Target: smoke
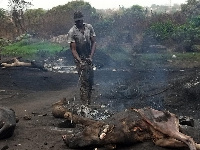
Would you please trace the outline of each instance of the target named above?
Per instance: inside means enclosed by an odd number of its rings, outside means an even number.
[[[168,86],[167,75],[169,71],[164,69],[157,66],[153,66],[148,69],[138,68],[137,69],[131,66],[118,65],[118,63],[110,59],[105,61],[104,59],[103,64],[101,59],[104,55],[100,55],[98,61],[102,64],[101,67],[96,67],[94,79],[95,84],[94,87],[95,91],[93,93],[93,99],[92,101],[96,104],[100,105],[104,105],[107,109],[113,112],[121,111],[131,107],[151,107],[160,110],[164,109],[164,105],[163,101],[164,101],[163,93],[157,94],[158,93]],[[51,71],[62,73],[72,73],[76,74],[76,67],[68,63],[69,60],[65,57],[57,57],[53,60],[48,58],[45,62]],[[100,117],[106,118],[105,112],[102,114],[96,111],[92,110],[79,109],[86,114],[84,115],[90,114],[94,118],[102,118]]]

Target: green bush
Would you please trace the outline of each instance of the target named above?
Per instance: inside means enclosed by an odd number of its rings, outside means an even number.
[[[200,52],[200,45],[193,45],[191,48],[192,51],[195,52]]]
[[[4,38],[0,38],[0,47],[2,47],[7,46],[10,42],[10,41]]]
[[[157,22],[152,25],[147,31],[147,35],[153,37],[151,38],[158,40],[156,41],[161,42],[165,40],[168,40],[174,32],[176,28],[176,24],[175,26],[171,21],[166,21],[168,22]]]

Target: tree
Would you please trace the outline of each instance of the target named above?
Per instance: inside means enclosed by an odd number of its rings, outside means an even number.
[[[0,8],[0,19],[4,19],[6,17],[6,13],[5,10]]]
[[[0,36],[1,40],[0,38],[1,43],[3,42],[4,44],[6,40],[3,39],[8,38],[12,37],[11,38],[14,36],[13,35],[13,31],[14,33],[13,28],[13,24],[11,22],[7,12],[3,9],[0,9]]]
[[[96,9],[92,8],[90,4],[88,2],[80,1],[71,1],[64,5],[61,5],[53,8],[48,11],[40,18],[40,22],[42,25],[41,27],[42,29],[40,33],[43,34],[44,37],[56,36],[64,34],[67,34],[68,31],[74,23],[74,21],[73,16],[74,12],[78,10],[83,12],[84,16],[84,21],[89,22],[92,24],[95,23],[98,18],[98,15],[96,15]],[[48,32],[48,36],[47,34]]]
[[[142,33],[141,32],[144,30],[145,22],[144,24],[145,18],[145,9],[138,5],[134,5],[130,8],[126,8],[128,9],[123,8],[123,7],[118,10],[120,11],[117,12],[112,16],[113,20],[112,28],[114,28],[109,32],[112,33],[112,42],[109,43],[113,43],[113,47],[109,49],[113,49],[115,52],[117,48],[118,49],[120,50],[124,48],[122,46],[121,49],[119,45],[124,43],[128,43],[131,45],[131,49],[134,49],[136,40],[135,40],[137,35]]]
[[[200,15],[199,6],[200,8],[200,1],[194,0],[188,0],[187,3],[188,4],[183,4],[181,5],[181,9],[182,13],[186,14],[187,16],[191,18],[192,17],[197,16],[195,15]]]
[[[43,16],[47,13],[47,11],[41,8],[37,9],[29,9],[24,13],[25,25],[26,28],[29,33],[34,33],[38,31],[38,29],[42,28],[40,27],[43,26],[42,21]]]
[[[24,0],[9,0],[9,6],[11,9],[11,11],[12,19],[17,29],[18,33],[23,33],[27,30],[24,27],[24,12],[31,4],[32,6],[31,2],[28,2]]]

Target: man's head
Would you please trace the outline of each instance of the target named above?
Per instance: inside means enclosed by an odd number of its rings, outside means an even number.
[[[83,26],[83,17],[84,17],[82,13],[83,12],[77,11],[74,13],[74,20],[76,24],[76,25],[78,28]]]

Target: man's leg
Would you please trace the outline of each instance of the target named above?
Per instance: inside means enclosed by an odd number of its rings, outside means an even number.
[[[84,105],[89,105],[90,103],[90,96],[91,98],[90,94],[91,96],[90,92],[90,88],[89,75],[90,77],[89,66],[88,64],[85,60],[85,64],[84,66],[80,68],[80,84],[81,82],[80,89],[80,96],[81,100]]]
[[[91,98],[93,82],[94,73],[93,70],[93,66],[92,62],[91,62],[87,60],[81,60],[83,61],[85,65],[83,66],[81,66],[79,62],[76,62],[76,64],[79,76],[80,84],[80,98],[83,104],[85,105],[89,105],[91,102]]]
[[[93,88],[94,80],[94,75],[93,66],[91,62],[88,67],[88,97],[90,101],[91,104],[91,97]]]
[[[81,64],[77,61],[75,60],[76,67],[78,72],[79,77],[80,89],[80,99],[83,105],[84,103],[84,105],[87,104],[87,96],[85,92],[85,88],[86,86],[84,81],[85,77],[85,66],[81,66]]]

